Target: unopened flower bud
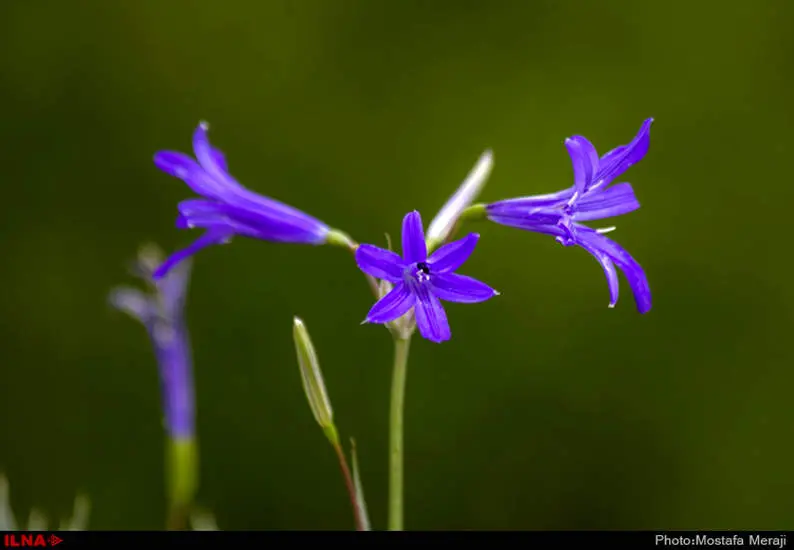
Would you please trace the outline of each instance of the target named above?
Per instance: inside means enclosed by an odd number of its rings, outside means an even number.
[[[328,397],[318,359],[308,332],[302,320],[294,317],[293,336],[304,390],[312,412],[317,422],[332,442],[337,439],[336,430],[333,423],[333,413],[330,401]]]
[[[426,237],[428,247],[431,251],[444,242],[450,235],[461,213],[476,200],[483,188],[492,170],[493,164],[493,155],[490,149],[483,153],[458,189],[440,210],[429,226]]]

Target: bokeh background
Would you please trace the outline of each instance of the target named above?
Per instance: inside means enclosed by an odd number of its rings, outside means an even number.
[[[158,374],[143,327],[107,305],[107,292],[117,284],[135,282],[126,271],[140,244],[154,241],[171,252],[200,234],[174,229],[176,203],[192,194],[186,185],[154,169],[151,155],[160,148],[190,151],[190,136],[198,120],[208,120],[214,144],[225,151],[233,174],[252,189],[295,205],[364,241],[383,245],[385,231],[397,236],[403,214],[418,208],[428,222],[487,147],[496,157],[484,200],[555,191],[572,183],[564,137],[583,133],[603,152],[631,140],[644,118],[655,117],[649,154],[628,172],[643,208],[618,220],[614,237],[644,265],[654,293],[654,309],[639,316],[624,281],[619,306],[610,311],[605,280],[597,263],[584,250],[563,248],[549,238],[482,223],[480,246],[463,271],[493,285],[503,296],[481,305],[448,307],[454,340],[439,346],[416,338],[409,367],[406,421],[406,527],[410,529],[794,528],[794,479],[791,246],[794,5],[786,0],[749,2],[398,1],[334,0],[72,2],[7,0],[0,4],[0,186],[0,468],[10,479],[12,504],[21,518],[35,505],[54,518],[68,516],[77,491],[91,496],[91,529],[156,529],[164,527],[163,439]],[[358,325],[373,301],[349,255],[337,249],[239,240],[202,252],[195,260],[187,314],[194,347],[201,460],[200,503],[214,511],[221,529],[352,529],[350,509],[333,454],[311,416],[301,388],[291,337],[292,315],[303,317],[315,341],[343,437],[356,436],[373,526],[385,528],[390,337],[382,327]]]

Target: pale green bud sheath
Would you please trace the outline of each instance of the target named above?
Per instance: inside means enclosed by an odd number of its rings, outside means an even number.
[[[426,237],[428,252],[430,252],[445,242],[454,232],[463,212],[476,200],[487,182],[493,167],[493,154],[490,149],[483,152],[475,165],[468,174],[460,186],[441,209],[429,225]]]
[[[357,489],[340,442],[336,427],[333,422],[333,410],[326,389],[316,352],[306,327],[301,318],[293,317],[293,335],[303,388],[313,415],[316,421],[333,447],[338,459],[353,510],[356,530],[365,531],[365,521],[362,515],[362,507],[359,503]]]
[[[326,434],[332,444],[338,445],[338,437],[333,422],[333,412],[315,350],[305,325],[301,319],[295,316],[293,326],[293,336],[303,387],[313,415],[316,421]]]

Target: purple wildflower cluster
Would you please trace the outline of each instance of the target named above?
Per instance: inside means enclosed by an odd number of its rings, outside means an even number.
[[[178,203],[177,228],[201,228],[204,232],[192,244],[163,260],[149,251],[141,254],[136,271],[148,284],[152,292],[123,287],[112,290],[110,303],[140,321],[147,330],[159,365],[166,430],[170,438],[170,527],[182,525],[196,489],[195,413],[191,349],[183,315],[192,255],[208,246],[225,243],[236,236],[275,242],[341,246],[353,252],[357,266],[365,274],[377,298],[362,323],[385,324],[394,335],[395,352],[390,414],[389,529],[402,530],[403,485],[402,432],[408,341],[416,328],[424,339],[438,343],[451,339],[451,328],[442,302],[480,303],[500,294],[487,284],[457,272],[472,254],[481,236],[474,232],[452,241],[463,221],[485,219],[497,224],[552,236],[565,247],[579,246],[596,258],[607,277],[611,308],[618,303],[618,268],[625,274],[640,314],[651,309],[651,294],[646,274],[637,261],[615,242],[604,235],[613,228],[591,228],[584,223],[614,217],[634,211],[640,207],[631,185],[617,179],[648,152],[652,119],[646,119],[632,141],[600,156],[590,141],[579,135],[564,140],[573,165],[573,185],[555,193],[508,199],[490,203],[474,203],[493,167],[493,154],[487,149],[463,182],[425,229],[420,212],[411,210],[402,221],[401,253],[369,244],[357,244],[348,235],[299,210],[245,188],[229,173],[225,155],[209,143],[207,123],[200,123],[193,133],[194,158],[176,151],[159,151],[153,158],[158,169],[185,182],[198,196]],[[352,475],[348,468],[315,352],[303,322],[296,318],[293,331],[304,387],[316,420],[337,452],[354,509],[357,530],[370,530],[354,454]]]
[[[630,166],[640,161],[648,151],[651,119],[647,119],[631,142],[599,156],[591,142],[580,135],[564,140],[573,164],[573,186],[556,193],[503,200],[483,205],[485,217],[494,223],[552,236],[564,246],[579,246],[595,257],[601,265],[607,278],[611,308],[617,303],[619,290],[616,266],[625,274],[640,313],[650,311],[651,295],[645,271],[623,248],[603,234],[614,228],[592,229],[582,223],[625,214],[640,207],[630,183],[614,183]],[[224,155],[209,144],[206,123],[200,123],[193,135],[194,159],[182,153],[171,151],[158,152],[154,159],[156,166],[165,172],[182,180],[202,198],[183,200],[178,207],[177,228],[203,228],[206,232],[190,246],[173,254],[154,273],[154,278],[161,278],[180,262],[204,247],[225,242],[237,235],[270,241],[319,245],[329,243],[334,232],[327,225],[311,216],[273,199],[261,196],[243,187],[229,173]],[[365,322],[386,324],[407,315],[413,315],[420,334],[429,341],[440,342],[450,339],[450,327],[441,301],[468,303],[481,302],[499,294],[484,283],[456,273],[473,251],[480,235],[473,233],[459,240],[445,244],[429,255],[420,214],[415,211],[404,216],[402,232],[402,255],[369,244],[351,245],[359,268],[369,276],[389,283],[391,290],[379,299],[366,316]],[[466,196],[459,192],[453,197],[458,215],[472,203],[461,198]],[[449,207],[444,208],[444,219],[450,219]]]

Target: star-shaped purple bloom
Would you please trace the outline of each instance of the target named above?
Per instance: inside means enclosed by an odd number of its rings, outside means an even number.
[[[485,301],[498,294],[494,289],[477,280],[453,272],[464,264],[475,248],[479,235],[473,233],[459,240],[446,244],[428,256],[421,216],[416,210],[404,216],[402,228],[402,258],[394,252],[364,243],[358,247],[355,255],[358,266],[364,272],[376,278],[385,280],[395,286],[371,308],[365,320],[369,323],[388,323],[401,317],[413,309],[420,334],[428,340],[439,343],[450,339],[451,334],[446,314],[440,300],[463,303],[475,303]]]
[[[183,200],[178,206],[177,227],[181,229],[200,227],[206,229],[205,233],[188,247],[173,254],[154,273],[155,278],[161,277],[176,264],[205,247],[226,242],[234,235],[272,241],[289,243],[322,244],[326,242],[330,229],[326,224],[296,209],[270,198],[259,195],[245,188],[228,173],[226,161],[223,153],[211,146],[208,139],[206,123],[200,123],[193,135],[193,147],[197,161],[183,153],[172,151],[160,151],[154,157],[155,165],[164,172],[185,181],[189,187],[204,198]]]
[[[615,264],[623,271],[633,292],[638,311],[645,314],[651,307],[651,293],[645,272],[636,260],[618,244],[602,234],[615,228],[595,230],[580,223],[625,214],[640,207],[630,183],[612,184],[615,179],[644,157],[649,147],[650,129],[653,119],[646,119],[635,137],[629,144],[617,147],[600,157],[591,142],[582,136],[574,136],[564,141],[573,164],[574,184],[571,188],[552,194],[526,197],[501,201],[487,205],[486,212],[490,220],[503,225],[555,236],[556,240],[565,246],[577,245],[585,249],[599,261],[607,278],[610,295],[610,307],[614,307],[618,299],[619,287]]]

